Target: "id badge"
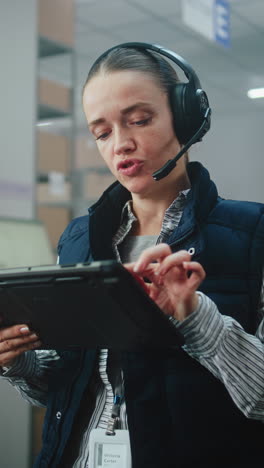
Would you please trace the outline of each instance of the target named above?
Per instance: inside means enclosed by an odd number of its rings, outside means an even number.
[[[131,460],[131,455],[129,435],[128,430],[115,430],[115,435],[106,435],[104,429],[93,429],[90,434],[89,447],[89,468],[107,468],[111,467],[116,468],[131,468],[132,465]]]

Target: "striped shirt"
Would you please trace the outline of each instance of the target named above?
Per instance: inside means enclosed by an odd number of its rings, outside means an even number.
[[[255,336],[247,334],[239,324],[230,317],[221,315],[216,306],[208,297],[199,292],[199,304],[197,309],[181,323],[171,318],[172,322],[183,334],[185,338],[184,350],[191,356],[198,361],[225,385],[234,402],[247,417],[264,421],[264,286],[262,286],[261,297],[259,308],[259,325]],[[45,406],[48,376],[52,371],[58,357],[56,351],[40,350],[26,353],[17,359],[15,365],[3,373],[3,377],[18,389],[26,399],[34,404]],[[111,414],[113,398],[113,391],[109,380],[107,362],[108,350],[101,350],[98,357],[98,371],[92,378],[91,386],[96,398],[95,408],[86,431],[81,442],[79,456],[72,467],[81,468],[88,467],[88,443],[90,430],[95,427],[106,428],[107,422]],[[120,226],[113,240],[113,246],[117,259],[128,261],[133,253],[133,249],[128,253],[125,246],[129,241],[129,233],[136,219],[132,211],[130,201],[124,207]],[[159,236],[154,239],[149,239],[150,246],[156,243],[165,242],[171,233],[178,225],[184,208],[187,191],[183,191],[174,201],[166,211]],[[121,407],[121,428],[127,428],[126,420],[125,401]],[[147,244],[141,243],[145,248]]]

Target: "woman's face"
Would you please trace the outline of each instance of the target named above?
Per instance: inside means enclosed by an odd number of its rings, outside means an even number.
[[[172,116],[169,106],[167,95],[159,87],[151,76],[146,73],[134,71],[117,71],[109,73],[102,73],[93,77],[84,90],[83,101],[84,110],[90,130],[96,141],[99,151],[113,175],[132,193],[144,196],[160,188],[170,180],[177,179],[177,166],[168,177],[156,183],[152,177],[152,173],[161,167],[179,152],[180,146],[173,129]]]

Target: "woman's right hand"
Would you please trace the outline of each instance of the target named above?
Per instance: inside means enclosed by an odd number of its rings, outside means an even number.
[[[15,359],[19,356],[26,351],[31,350],[38,348],[41,344],[37,335],[33,332],[25,325],[22,324],[4,328],[0,328],[0,367],[9,367],[13,364]]]

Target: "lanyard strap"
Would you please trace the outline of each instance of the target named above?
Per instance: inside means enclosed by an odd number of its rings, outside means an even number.
[[[115,435],[115,429],[117,429],[119,425],[120,419],[120,412],[122,400],[123,390],[123,381],[122,377],[121,368],[119,367],[117,373],[115,377],[114,394],[114,398],[113,403],[112,412],[107,424],[106,435]]]

